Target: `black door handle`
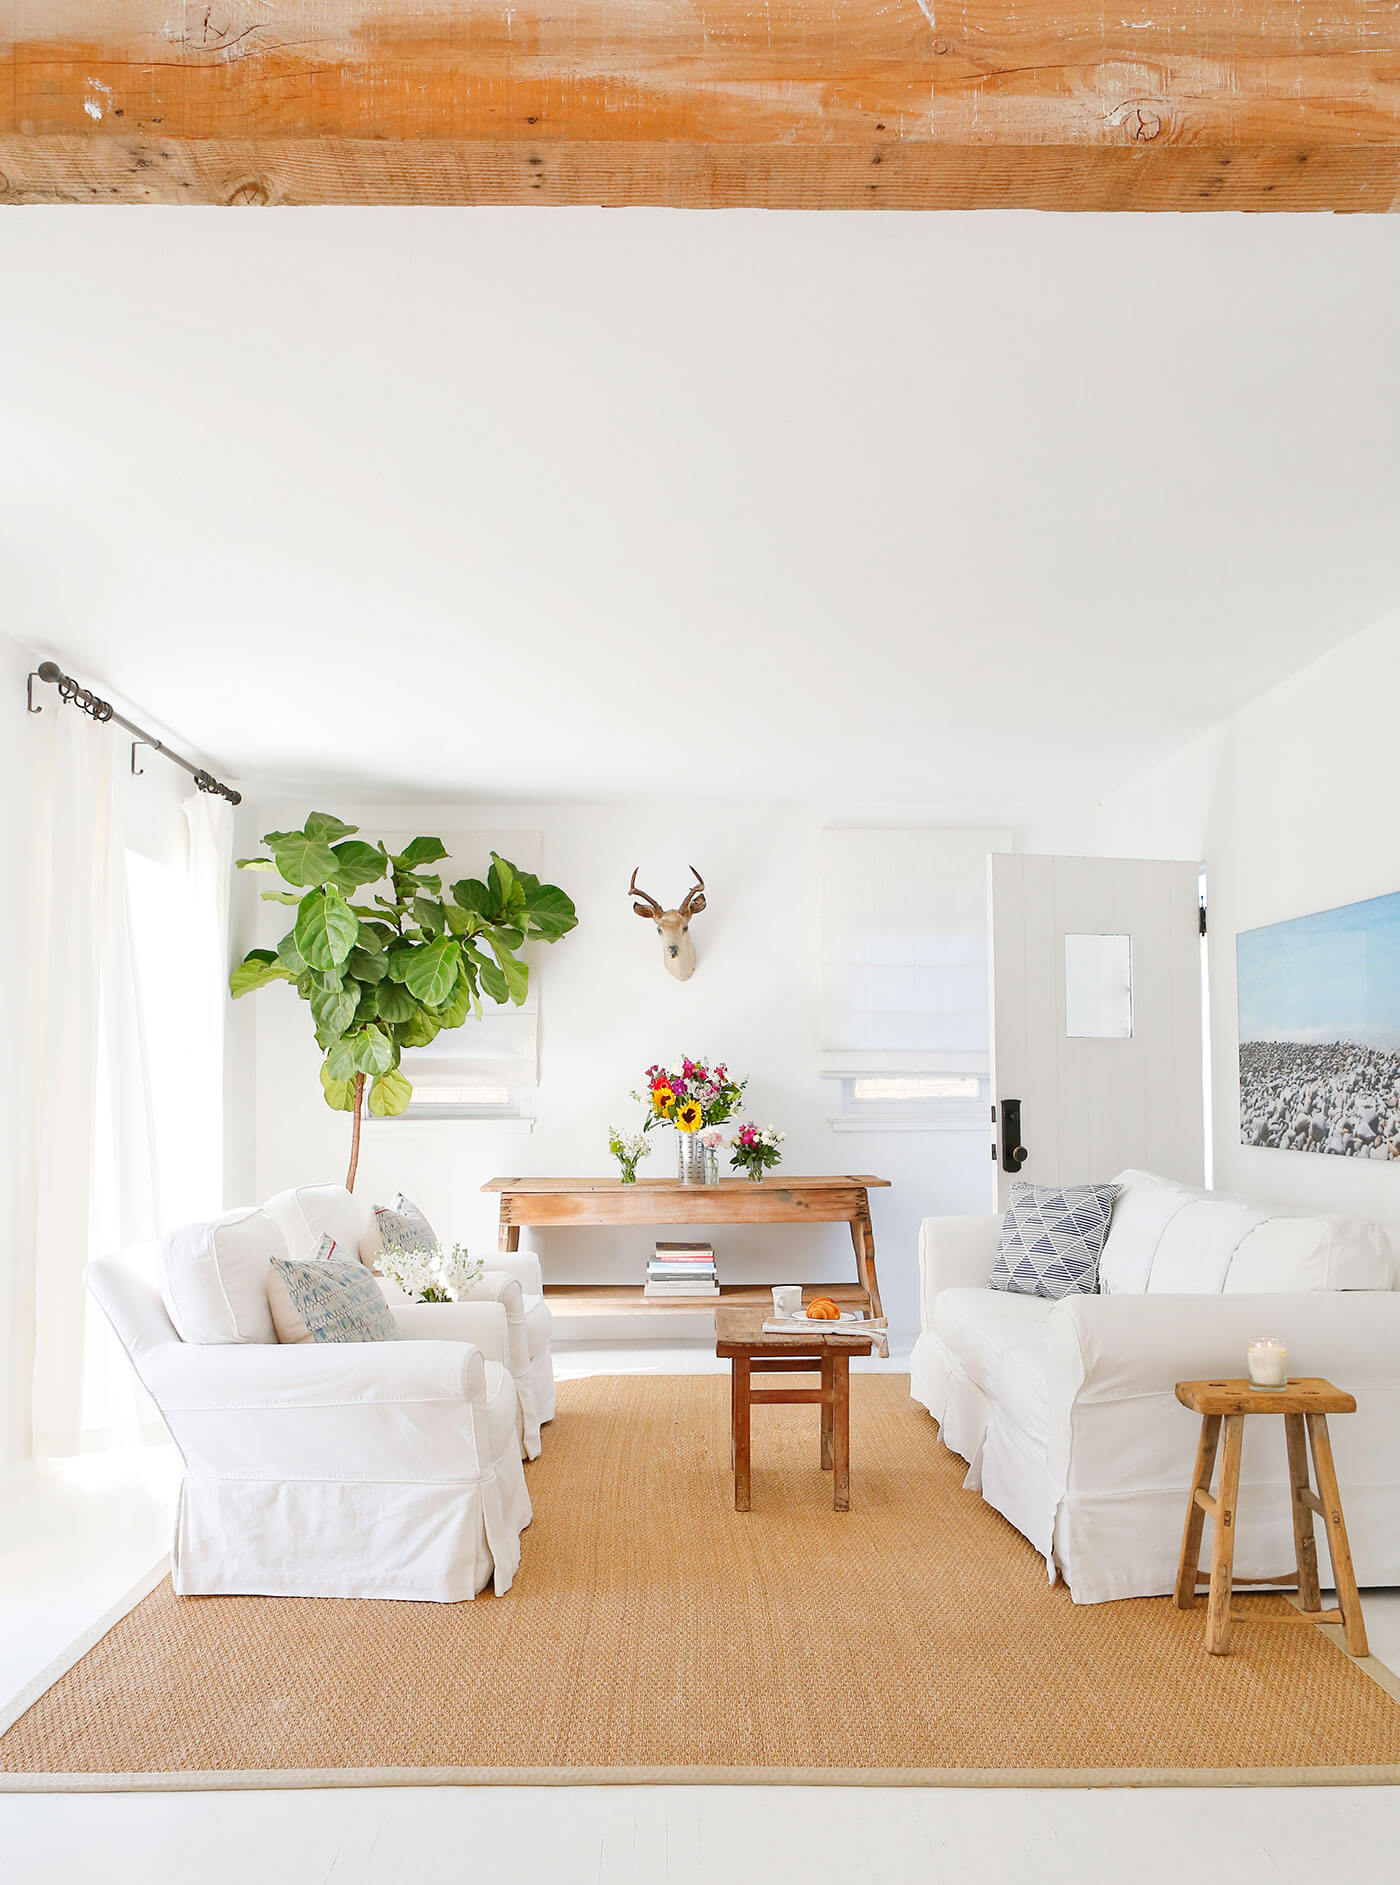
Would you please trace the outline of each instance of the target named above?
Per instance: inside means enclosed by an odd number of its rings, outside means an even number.
[[[1001,1163],[1004,1171],[1016,1174],[1030,1156],[1028,1150],[1021,1142],[1021,1102],[1017,1099],[1005,1099],[1000,1102],[1001,1120],[1000,1129]]]

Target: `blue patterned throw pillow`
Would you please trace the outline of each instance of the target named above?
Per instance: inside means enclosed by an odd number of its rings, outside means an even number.
[[[1022,1181],[1013,1183],[988,1288],[1051,1299],[1096,1292],[1099,1260],[1119,1186],[1111,1184],[1068,1187],[1045,1187]]]
[[[372,1274],[359,1262],[330,1257],[295,1262],[275,1256],[270,1259],[268,1274],[268,1300],[280,1344],[387,1341],[398,1339],[398,1331],[384,1297]]]

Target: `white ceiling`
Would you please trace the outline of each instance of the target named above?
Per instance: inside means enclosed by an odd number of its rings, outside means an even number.
[[[4,548],[9,630],[158,717],[240,782],[357,782],[379,795],[593,796],[647,789],[973,803],[1094,796],[1400,602],[1400,236],[1387,218],[938,216],[556,211],[91,211],[65,208],[7,215],[0,226]]]

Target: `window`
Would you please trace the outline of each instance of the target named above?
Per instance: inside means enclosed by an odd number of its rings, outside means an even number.
[[[837,1130],[969,1128],[985,1124],[990,1069],[987,972],[987,856],[1011,846],[1005,830],[900,828],[830,830],[823,834],[821,872],[821,1074],[840,1082]]]

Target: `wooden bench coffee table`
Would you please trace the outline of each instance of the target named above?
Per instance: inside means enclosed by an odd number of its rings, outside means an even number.
[[[849,1511],[849,1362],[851,1355],[870,1355],[875,1341],[873,1334],[834,1334],[815,1321],[810,1332],[764,1333],[762,1309],[716,1308],[716,1355],[731,1359],[731,1439],[735,1511],[751,1510],[750,1457],[750,1410],[753,1404],[820,1405],[820,1468],[833,1471],[833,1504],[836,1511]],[[754,1373],[809,1373],[820,1370],[821,1387],[754,1390],[750,1380]]]

